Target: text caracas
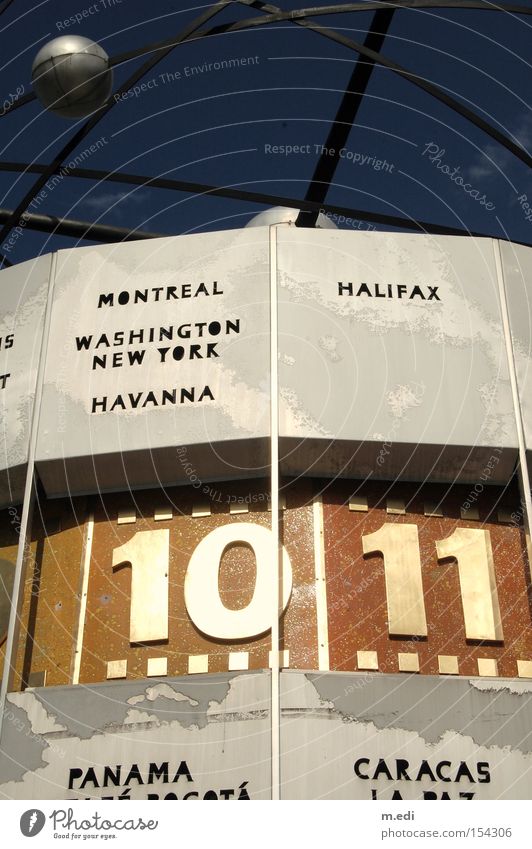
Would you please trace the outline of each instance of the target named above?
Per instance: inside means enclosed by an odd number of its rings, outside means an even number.
[[[439,286],[421,286],[417,285],[409,286],[401,284],[354,284],[350,282],[345,283],[339,280],[338,285],[338,295],[343,296],[397,299],[412,300],[416,299],[429,301],[434,300],[441,301],[437,294]]]

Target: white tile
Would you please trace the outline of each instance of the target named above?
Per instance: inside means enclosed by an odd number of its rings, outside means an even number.
[[[435,502],[431,502],[427,501],[424,505],[424,515],[428,517],[436,517],[440,518],[444,516],[442,506]]]
[[[517,660],[518,676],[524,678],[532,678],[532,661],[528,660]]]
[[[208,672],[208,655],[198,655],[194,656],[189,656],[188,663],[188,674],[204,673]]]
[[[118,512],[117,522],[119,525],[124,524],[128,524],[135,523],[137,519],[136,512],[131,510],[129,511],[122,511]]]
[[[368,512],[368,502],[366,496],[358,495],[352,495],[349,500],[349,510],[357,512]]]
[[[160,676],[167,676],[167,668],[168,662],[166,657],[159,657],[157,658],[149,658],[147,662],[147,677]]]
[[[125,678],[127,673],[127,660],[123,660],[109,661],[107,664],[107,679],[118,679]]]
[[[390,498],[386,500],[386,509],[388,514],[393,514],[402,515],[406,513],[405,503],[403,499]]]
[[[378,653],[375,651],[357,651],[357,668],[360,670],[378,670]]]
[[[398,653],[398,661],[399,671],[404,672],[419,672],[419,658],[418,653]]]
[[[211,516],[211,507],[210,503],[206,502],[201,502],[193,505],[192,510],[192,517],[197,518]]]
[[[498,668],[496,659],[488,658],[478,658],[478,672],[479,676],[488,677],[496,677],[498,674]]]
[[[229,652],[228,667],[229,671],[246,670],[249,668],[249,652]]]
[[[452,674],[456,675],[459,673],[458,656],[449,656],[444,655],[438,656],[439,672],[441,674]]]
[[[165,521],[173,519],[173,513],[172,509],[166,508],[159,508],[154,511],[154,521]]]

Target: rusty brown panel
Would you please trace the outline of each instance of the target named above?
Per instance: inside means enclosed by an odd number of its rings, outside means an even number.
[[[199,632],[191,622],[185,609],[183,589],[185,573],[192,553],[200,541],[212,530],[227,523],[252,522],[270,528],[271,516],[267,509],[267,483],[258,481],[204,485],[203,493],[191,487],[160,491],[155,490],[104,497],[96,511],[80,681],[86,683],[105,680],[107,661],[127,660],[127,678],[145,678],[148,657],[168,657],[168,675],[187,674],[189,655],[209,655],[209,672],[227,671],[229,652],[249,652],[249,669],[268,667],[270,644],[269,633],[253,640],[229,643],[212,639]],[[131,576],[129,568],[112,572],[112,550],[126,543],[137,531],[170,528],[169,599],[169,637],[167,641],[137,646],[129,644],[129,599]],[[313,593],[314,576],[311,489],[308,483],[287,493],[287,508],[282,515],[282,534],[291,558],[294,577],[294,588],[289,606],[282,623],[283,647],[290,650],[290,666],[314,667],[317,662],[315,603]],[[239,548],[228,551],[221,564],[219,585],[222,598],[227,607],[237,609],[247,605],[253,591],[255,576],[254,558],[250,551]],[[173,520],[153,521],[154,510],[164,504],[173,508]],[[209,502],[212,512],[210,516],[192,518],[192,507],[199,501]],[[136,523],[117,525],[118,512],[136,510]],[[230,503],[249,503],[249,513],[230,514]]]
[[[31,675],[46,674],[46,685],[64,685],[70,683],[72,658],[78,617],[80,569],[84,532],[84,500],[47,502],[42,498],[35,506],[29,557],[27,561],[13,689],[18,690],[27,686]]]
[[[350,512],[347,504],[350,494],[358,488],[344,481],[324,494],[324,513],[330,656],[330,669],[357,670],[356,650],[378,651],[380,671],[391,673],[398,671],[397,652],[418,652],[421,673],[438,674],[438,655],[454,655],[458,657],[460,675],[478,675],[478,658],[497,659],[499,676],[515,677],[517,673],[516,661],[532,659],[532,623],[529,596],[530,577],[523,530],[519,522],[519,496],[516,488],[485,487],[474,501],[474,506],[479,508],[479,521],[461,518],[460,507],[467,502],[473,489],[466,486],[447,487],[432,485],[420,486],[405,483],[389,485],[365,484],[356,491],[368,497],[369,512]],[[385,522],[416,523],[418,528],[428,632],[427,638],[399,638],[388,636],[383,559],[378,555],[363,557],[361,536],[378,530]],[[456,527],[484,528],[490,531],[504,635],[504,642],[480,642],[466,640],[457,566],[455,562],[438,563],[434,541],[450,537]],[[386,498],[404,499],[407,513],[400,516],[386,513]],[[442,500],[444,517],[428,517],[424,515],[424,502]],[[496,517],[499,506],[514,511],[517,521],[499,522]]]
[[[301,480],[286,488],[286,500],[287,508],[282,513],[281,538],[290,556],[293,570],[293,588],[291,600],[284,618],[281,623],[281,633],[282,645],[289,650],[289,667],[295,669],[318,669],[318,645],[315,572],[313,501],[314,489],[312,481]]]
[[[3,674],[8,625],[11,606],[11,593],[16,564],[19,537],[17,529],[19,525],[19,512],[21,508],[15,506],[5,510],[0,511],[0,675]]]

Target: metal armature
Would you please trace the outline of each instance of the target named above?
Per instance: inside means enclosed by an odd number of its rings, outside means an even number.
[[[349,134],[360,109],[375,66],[375,60],[366,60],[359,56],[341,101],[324,145],[324,149],[317,162],[305,199],[311,201],[323,203],[333,179],[340,160],[340,151],[346,145]],[[394,13],[394,8],[378,9],[374,16],[364,43],[364,47],[376,52],[380,50],[392,21]],[[312,227],[316,226],[317,212],[301,211],[295,226]]]
[[[24,224],[27,229],[71,237],[78,239],[85,239],[105,243],[126,242],[164,237],[169,234],[136,230],[119,226],[103,225],[66,218],[30,213],[24,213]],[[7,223],[13,215],[13,210],[0,209],[0,223]],[[5,264],[9,264],[6,260]]]
[[[532,157],[521,147],[471,110],[436,86],[414,72],[390,60],[383,55],[370,48],[342,35],[333,30],[327,29],[306,19],[306,14],[303,18],[289,16],[283,13],[285,20],[292,20],[297,25],[302,26],[313,31],[350,49],[364,57],[372,63],[378,64],[392,71],[421,89],[473,124],[530,167],[532,163]],[[265,12],[273,10],[280,11],[275,6],[256,0],[255,5]],[[250,20],[237,25],[237,29],[245,24],[252,25]],[[262,21],[277,19],[275,14]],[[532,12],[529,8],[528,15]],[[386,4],[382,3],[381,8]],[[482,3],[483,8],[487,7]]]
[[[87,121],[62,148],[47,168],[46,172],[41,175],[22,199],[7,222],[0,228],[0,243],[4,241],[12,228],[26,210],[33,199],[46,184],[49,178],[59,170],[66,157],[70,155],[81,142],[113,107],[120,95],[137,83],[141,78],[166,57],[177,44],[193,35],[200,27],[230,4],[230,0],[222,0],[196,18],[176,37],[175,42],[172,46],[161,48],[123,83],[115,93],[118,97],[113,96],[107,104]]]
[[[0,15],[5,11],[6,11],[8,7],[12,4],[13,0],[3,0],[3,1],[0,5]]]
[[[477,114],[416,73],[388,59],[380,50],[395,10],[469,9],[530,16],[532,8],[518,4],[497,5],[479,0],[387,0],[308,7],[287,12],[262,0],[236,0],[240,5],[258,10],[263,15],[202,29],[207,22],[232,3],[228,0],[221,0],[196,18],[176,36],[112,57],[111,66],[117,66],[149,54],[154,54],[122,84],[103,108],[99,110],[75,133],[50,164],[36,166],[23,163],[0,163],[0,169],[40,174],[38,178],[13,211],[3,211],[0,241],[4,240],[50,177],[59,171],[65,160],[120,99],[122,95],[181,43],[286,21],[304,27],[357,53],[359,57],[328,135],[326,148],[339,150],[354,123],[375,65],[384,67],[423,90],[481,130],[528,166],[532,165],[532,157],[519,145]],[[384,225],[436,234],[481,235],[462,228],[452,228],[399,216],[378,214],[324,203],[338,163],[338,157],[322,157],[318,161],[304,200],[275,196],[233,188],[83,169],[69,169],[66,175],[171,189],[194,194],[208,194],[252,202],[280,205],[301,209],[298,226],[313,226],[320,210]],[[151,238],[158,235],[135,230],[130,236],[124,228],[109,228],[101,223],[95,227],[84,222],[35,216],[43,220],[27,222],[28,227],[71,235],[90,232],[92,241],[110,241],[127,238]],[[310,18],[367,11],[376,12],[363,45],[332,29],[325,28]],[[35,93],[29,92],[4,110],[3,116],[35,99]],[[0,14],[9,6],[12,0],[6,0],[0,6]]]
[[[483,233],[417,219],[379,213],[324,202],[318,203],[314,201],[245,190],[228,186],[222,187],[187,181],[95,169],[68,168],[68,176],[102,182],[108,182],[126,185],[178,191],[196,196],[209,195],[271,206],[282,206],[318,214],[322,212],[387,226],[399,227],[408,230],[436,235],[467,235],[479,237],[488,236]],[[72,225],[95,229],[91,223],[40,215],[36,218],[49,222],[49,226],[33,227],[35,215],[24,214],[27,229],[40,229],[47,232],[59,232],[63,235],[79,235],[58,229],[64,224],[68,227]],[[0,171],[6,171],[44,174],[48,166],[38,163],[28,163],[0,162]],[[132,234],[132,239],[167,236],[172,234],[151,234],[136,229]],[[126,228],[119,228],[109,227],[110,231],[131,232]],[[98,224],[97,228],[103,234],[108,225]],[[90,238],[99,241],[93,233]],[[12,211],[3,211],[11,216]],[[0,222],[3,214],[0,210]]]

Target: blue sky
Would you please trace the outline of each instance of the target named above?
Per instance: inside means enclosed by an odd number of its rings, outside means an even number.
[[[150,88],[117,104],[81,145],[79,151],[101,138],[100,147],[83,163],[86,168],[110,169],[303,197],[357,54],[316,34],[287,22],[211,37],[180,45],[145,78]],[[388,70],[376,68],[327,200],[345,206],[406,216],[532,243],[532,182],[529,169],[468,122]],[[503,13],[453,9],[424,11],[396,10],[382,53],[435,83],[532,152],[531,17]],[[98,41],[111,56],[178,33],[206,7],[185,2],[119,0],[46,0],[28,9],[23,0],[15,0],[0,19],[2,46],[0,99],[31,89],[31,64],[40,46],[55,36],[75,32]],[[244,226],[251,216],[265,208],[259,204],[186,194],[150,188],[135,188],[68,178],[49,192],[38,212],[174,234]],[[80,124],[49,114],[35,101],[1,118],[0,150],[2,160],[48,162]],[[25,231],[8,256],[15,262],[62,247],[75,246],[76,240]],[[320,17],[320,23],[362,42],[373,12]],[[0,172],[0,207],[13,208],[36,176]],[[212,24],[263,15],[234,3],[214,19]],[[115,89],[143,60],[137,59],[115,69]],[[277,0],[283,10],[302,8],[305,3]],[[288,155],[272,152],[276,146],[300,147]],[[83,17],[78,25],[67,20],[78,13]],[[232,65],[218,70],[210,66],[224,61]]]

